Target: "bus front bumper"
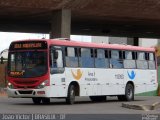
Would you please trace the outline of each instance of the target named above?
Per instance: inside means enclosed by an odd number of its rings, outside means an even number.
[[[13,89],[7,88],[7,91],[8,97],[19,98],[25,98],[40,97],[50,97],[49,91],[49,87],[47,85],[45,88],[39,89]]]

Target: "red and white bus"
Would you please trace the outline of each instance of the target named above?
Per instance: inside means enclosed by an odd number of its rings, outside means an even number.
[[[156,91],[158,86],[157,75],[157,69],[155,53],[155,48],[148,48],[133,46],[126,45],[108,44],[102,44],[82,42],[78,42],[66,40],[50,39],[41,39],[37,40],[33,39],[34,40],[26,40],[16,41],[12,42],[9,49],[8,70],[8,87],[7,92],[9,97],[20,98],[31,98],[35,104],[45,103],[50,103],[50,98],[65,98],[67,103],[73,104],[76,96],[89,96],[92,101],[105,101],[107,96],[117,96],[119,100],[125,100],[130,101],[134,100],[134,94],[144,93],[145,92]]]

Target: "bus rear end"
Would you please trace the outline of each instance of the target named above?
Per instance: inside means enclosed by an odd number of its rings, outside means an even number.
[[[7,92],[9,97],[19,98],[32,98],[34,103],[40,103],[43,97],[43,101],[48,102],[49,102],[49,82],[48,55],[48,46],[46,41],[30,40],[27,41],[22,41],[12,42],[9,49],[8,63],[8,67],[7,71],[8,77],[7,76],[8,83]]]

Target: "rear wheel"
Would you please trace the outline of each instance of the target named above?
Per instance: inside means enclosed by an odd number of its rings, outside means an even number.
[[[33,103],[36,104],[40,104],[42,100],[42,98],[40,98],[34,97],[36,98],[32,98]]]
[[[72,104],[70,105],[74,104],[75,100],[75,89],[74,85],[70,85],[69,89],[68,90],[68,94],[66,99],[66,103],[68,104]]]
[[[129,83],[130,84],[127,84],[125,91],[125,97],[126,101],[133,101],[134,99],[134,89],[133,85]]]

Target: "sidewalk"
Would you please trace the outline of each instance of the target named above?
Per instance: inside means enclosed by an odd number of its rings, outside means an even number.
[[[146,111],[153,110],[160,108],[160,96],[136,96],[135,99],[135,101],[128,102],[124,102],[122,103],[122,107],[129,108],[129,109],[144,110]]]

